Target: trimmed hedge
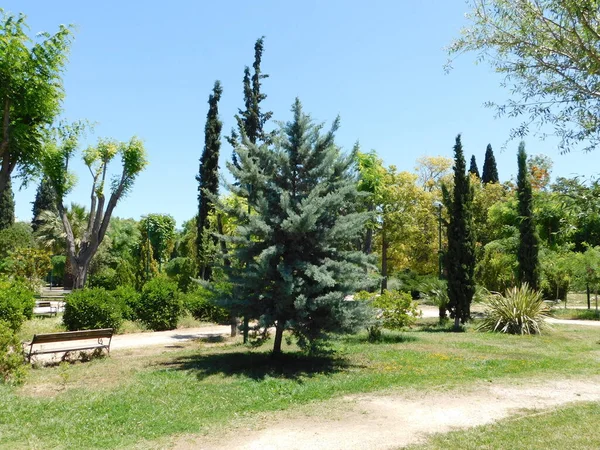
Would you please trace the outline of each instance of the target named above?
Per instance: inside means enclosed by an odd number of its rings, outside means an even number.
[[[103,288],[87,288],[74,291],[66,297],[65,312],[64,310],[63,321],[68,330],[73,331],[80,330],[104,328],[113,328],[116,332],[122,324],[123,319],[122,315],[123,311],[121,301]]]
[[[177,327],[179,317],[183,311],[183,304],[181,296],[177,289],[177,284],[163,277],[157,277],[145,284],[136,311],[137,317],[150,329],[157,331],[161,331],[173,329]]]
[[[194,318],[201,321],[223,324],[228,324],[230,319],[227,310],[214,304],[214,294],[202,287],[198,287],[198,288],[184,295],[183,297],[185,309],[187,309]]]
[[[141,295],[133,286],[120,286],[110,293],[115,297],[117,302],[121,305],[122,315],[125,320],[135,321],[138,320],[137,312],[140,307],[139,304]]]
[[[26,285],[20,282],[9,280],[0,280],[0,321],[2,321],[14,331],[18,331],[25,320],[30,319],[33,313],[33,308],[35,305],[35,301],[33,293]]]

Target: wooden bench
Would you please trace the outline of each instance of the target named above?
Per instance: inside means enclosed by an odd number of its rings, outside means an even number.
[[[110,354],[110,345],[112,338],[113,332],[112,328],[76,331],[39,334],[34,335],[33,339],[29,344],[28,361],[31,362],[32,356],[44,354],[87,350],[106,349]],[[51,348],[43,348],[33,349],[34,345],[51,344],[65,342],[70,343],[74,341],[83,341],[78,345],[70,345]],[[104,343],[107,338],[108,342]]]
[[[51,305],[53,304],[49,301],[36,301],[36,302],[33,313],[35,315],[48,315],[52,316],[52,315],[56,316],[58,312],[58,307]],[[39,309],[44,308],[43,311]]]

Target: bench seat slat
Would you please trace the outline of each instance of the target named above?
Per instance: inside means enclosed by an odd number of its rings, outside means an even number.
[[[34,335],[32,342],[32,344],[78,340],[104,338],[111,338],[113,334],[113,329],[101,329],[99,330],[87,330],[67,332],[38,334]]]
[[[31,352],[31,356],[41,354],[57,353],[62,352],[67,352],[85,350],[95,349],[100,348],[104,348],[108,349],[109,345],[100,344],[95,345],[85,346],[74,347],[70,347],[62,349],[63,348],[58,348],[43,350],[45,349],[34,350]]]

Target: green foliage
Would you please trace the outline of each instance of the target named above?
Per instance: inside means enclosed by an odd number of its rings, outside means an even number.
[[[142,245],[146,245],[146,241],[149,240],[152,248],[152,258],[158,262],[160,272],[162,267],[162,263],[168,261],[170,255],[173,250],[175,239],[175,227],[176,223],[172,216],[165,214],[149,214],[141,219],[139,223],[139,228],[141,235],[141,241]],[[149,250],[146,247],[145,251]]]
[[[441,310],[447,310],[449,302],[447,281],[436,278],[427,278],[419,286],[420,291],[422,292],[427,300],[436,306]]]
[[[2,107],[0,112],[0,161],[3,169],[0,173],[0,198],[3,194],[15,167],[19,176],[27,180],[39,169],[43,143],[49,134],[48,130],[61,110],[61,104],[64,97],[62,78],[72,37],[71,28],[61,25],[55,34],[45,33],[37,33],[33,38],[28,36],[28,27],[22,14],[14,16],[0,9],[0,53],[2,57],[0,64],[0,103]]]
[[[504,295],[490,295],[487,302],[486,316],[476,329],[483,331],[489,331],[513,334],[539,334],[544,325],[544,320],[548,315],[548,309],[544,303],[541,294],[533,290],[525,283],[518,287],[509,288]]]
[[[499,179],[495,157],[492,148],[491,144],[488,144],[486,149],[484,162],[482,174],[481,179],[484,184],[493,183],[499,183]]]
[[[410,326],[416,322],[417,318],[422,316],[417,303],[413,301],[409,293],[397,291],[386,290],[380,295],[369,293],[365,291],[358,292],[355,296],[355,300],[362,301],[367,301],[370,306],[376,311],[376,318],[375,322],[367,327],[370,340],[377,340],[381,335],[379,328],[396,329],[401,329]]]
[[[256,146],[245,140],[243,145],[236,148],[240,166],[228,165],[235,182],[228,187],[233,194],[248,200],[252,214],[248,214],[248,208],[224,208],[239,224],[234,237],[222,237],[227,242],[235,242],[234,256],[239,263],[224,268],[234,286],[233,295],[223,299],[223,304],[234,314],[258,320],[261,328],[276,326],[274,353],[280,354],[283,330],[291,328],[305,348],[314,349],[314,344],[327,333],[354,330],[361,324],[362,313],[357,302],[345,302],[344,298],[357,290],[367,281],[365,275],[369,259],[363,252],[355,250],[355,242],[361,235],[369,214],[355,212],[355,205],[359,196],[353,171],[354,155],[343,156],[335,143],[335,133],[338,127],[337,119],[329,132],[321,135],[320,129],[302,109],[298,99],[292,107],[293,120],[283,125],[273,146]]]
[[[478,178],[480,178],[480,175],[479,170],[477,166],[475,155],[472,155],[470,162],[469,173],[476,176]]]
[[[5,270],[11,276],[26,283],[32,290],[36,290],[52,268],[52,263],[48,251],[32,248],[18,248],[9,255]]]
[[[18,222],[6,229],[0,231],[0,265],[4,259],[8,257],[10,253],[22,248],[28,248],[35,247],[35,244],[30,225],[23,222]]]
[[[26,374],[23,351],[21,343],[12,327],[7,325],[7,323],[0,320],[0,379],[3,383],[13,385],[18,385],[24,382]]]
[[[597,0],[547,0],[525,1],[503,0],[468,0],[471,10],[467,15],[468,24],[462,29],[461,37],[455,40],[449,48],[450,55],[458,55],[467,52],[476,52],[478,63],[486,59],[493,69],[504,76],[503,83],[513,97],[503,104],[488,104],[496,109],[499,115],[508,117],[523,116],[524,120],[511,133],[511,137],[522,137],[532,129],[548,126],[554,136],[558,136],[560,149],[567,151],[577,144],[582,143],[586,149],[593,149],[598,145],[600,137],[600,123],[597,119],[599,104],[596,87],[600,82],[600,51],[598,47],[598,22],[600,17]]]
[[[141,294],[136,289],[131,286],[120,286],[110,293],[116,301],[121,307],[123,319],[127,320],[134,321],[139,319],[137,312],[140,308],[140,302]]]
[[[177,284],[163,277],[157,277],[145,284],[143,288],[136,313],[137,317],[149,328],[155,331],[162,331],[176,328],[180,314],[183,310],[183,303],[180,294],[177,290]]]
[[[230,320],[228,311],[217,304],[215,293],[202,287],[199,287],[190,291],[182,296],[185,309],[197,320],[222,324],[229,323]]]
[[[572,277],[573,269],[573,264],[576,259],[576,253],[565,251],[555,251],[544,249],[540,253],[541,280],[540,284],[540,288],[543,298],[547,299],[560,300],[566,301]]]
[[[179,290],[185,293],[189,291],[192,286],[195,286],[194,278],[196,275],[196,265],[194,259],[187,257],[178,257],[170,260],[165,267],[165,271],[169,278],[176,282]]]
[[[0,230],[6,229],[14,225],[15,220],[14,209],[15,208],[14,197],[12,189],[12,184],[9,180],[4,191],[0,191]]]
[[[484,248],[482,256],[476,266],[475,277],[476,281],[490,291],[497,292],[502,292],[516,284],[517,263],[516,254],[518,246],[518,239],[515,237],[511,238],[501,239],[490,242]]]
[[[104,328],[113,328],[116,332],[120,327],[123,321],[122,314],[122,304],[113,296],[111,292],[101,288],[85,288],[74,291],[66,297],[65,309],[63,317],[63,321],[67,329],[71,331]]]
[[[87,284],[88,288],[103,288],[111,291],[116,289],[119,284],[117,278],[117,274],[116,270],[110,267],[102,267],[99,271],[94,273],[89,276]]]
[[[0,322],[3,322],[14,331],[18,331],[21,327],[24,321],[32,317],[33,309],[35,302],[33,293],[26,284],[14,280],[6,279],[0,279]]]
[[[454,185],[452,195],[444,185],[443,193],[449,216],[448,231],[448,250],[445,258],[448,286],[448,295],[449,299],[448,308],[451,316],[455,321],[455,328],[459,328],[459,323],[464,323],[470,319],[470,306],[475,290],[474,272],[475,266],[475,243],[473,229],[472,206],[474,191],[470,184],[470,177],[466,171],[466,165],[460,135],[457,135],[454,150],[455,154],[454,167]]]
[[[49,211],[57,217],[58,213],[56,202],[56,195],[50,182],[47,177],[43,177],[37,189],[35,198],[33,203],[32,210],[33,217],[31,222],[33,231],[36,232],[39,227],[44,221],[39,217],[42,211]]]
[[[222,124],[218,116],[218,103],[222,94],[222,88],[220,82],[216,80],[212,93],[209,97],[209,109],[205,126],[205,140],[204,149],[200,161],[199,173],[196,179],[198,183],[198,211],[196,243],[196,256],[198,261],[207,261],[207,238],[216,242],[216,238],[209,236],[209,216],[214,210],[214,200],[218,195],[219,181],[218,164],[221,141],[221,134]],[[203,268],[198,268],[206,281],[212,278],[211,265],[203,263]]]
[[[533,196],[532,189],[527,167],[527,156],[525,150],[525,146],[523,142],[519,145],[518,158],[517,193],[518,199],[519,227],[519,246],[517,254],[518,266],[517,277],[520,284],[527,283],[533,290],[537,290],[539,285],[539,258],[538,253],[539,241],[534,221],[533,202]]]
[[[54,284],[61,284],[63,279],[64,279],[66,266],[67,261],[65,255],[55,255],[57,256],[52,256],[51,260],[52,268],[51,267],[52,273],[52,279]]]

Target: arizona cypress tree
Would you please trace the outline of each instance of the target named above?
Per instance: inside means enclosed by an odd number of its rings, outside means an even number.
[[[316,124],[303,111],[297,99],[292,108],[293,120],[282,126],[277,139],[271,144],[254,145],[247,140],[238,148],[239,166],[228,164],[235,181],[229,187],[233,194],[247,199],[253,212],[250,216],[245,206],[226,210],[239,224],[233,237],[220,237],[238,244],[232,249],[239,264],[224,268],[236,288],[234,295],[223,300],[225,305],[254,320],[263,331],[275,326],[274,355],[280,354],[284,329],[291,329],[302,346],[312,349],[327,332],[356,329],[366,319],[364,305],[359,302],[348,302],[343,299],[365,284],[365,269],[370,259],[353,245],[364,229],[369,213],[357,213],[354,204],[360,199],[353,167],[355,155],[342,155],[334,140],[338,124],[337,119],[328,133],[320,134],[321,126]],[[246,188],[253,185],[252,194]]]
[[[477,165],[475,155],[472,155],[470,162],[469,173],[473,174],[477,176],[477,178],[481,178],[480,175]]]
[[[518,165],[517,188],[519,220],[520,220],[519,229],[520,236],[518,254],[518,279],[520,283],[528,283],[531,288],[537,290],[539,286],[539,277],[538,238],[533,217],[533,194],[527,166],[527,157],[525,149],[525,144],[521,141],[518,151]]]
[[[42,223],[42,221],[39,217],[42,211],[50,211],[58,216],[58,211],[56,205],[56,195],[52,186],[48,179],[44,177],[41,181],[37,189],[35,199],[33,203],[32,212],[33,215],[32,220],[32,228],[35,233]]]
[[[12,189],[11,181],[9,180],[6,185],[6,187],[0,194],[0,230],[2,230],[10,227],[14,224],[15,220],[14,210],[15,208],[14,197]]]
[[[206,256],[208,240],[206,236],[209,232],[209,215],[214,209],[212,198],[217,197],[219,184],[218,169],[222,123],[219,119],[218,104],[223,91],[220,82],[216,81],[208,101],[209,105],[205,127],[205,145],[200,161],[199,174],[196,178],[198,182],[198,202],[197,235],[196,244],[198,261],[201,263],[199,269],[199,276],[206,280],[211,279],[212,273],[210,264],[206,264]]]
[[[486,150],[484,163],[482,173],[481,179],[484,184],[491,183],[499,183],[499,178],[496,163],[491,144],[488,144]]]
[[[448,291],[449,301],[448,308],[451,316],[455,321],[455,328],[459,327],[460,323],[465,323],[470,317],[470,306],[475,290],[474,274],[475,262],[475,245],[472,226],[472,210],[473,190],[470,184],[470,178],[466,172],[466,165],[460,137],[458,134],[454,148],[455,157],[454,166],[454,186],[452,194],[443,186],[444,200],[448,209],[449,219],[447,234],[448,240],[448,250],[445,260],[448,279]]]

